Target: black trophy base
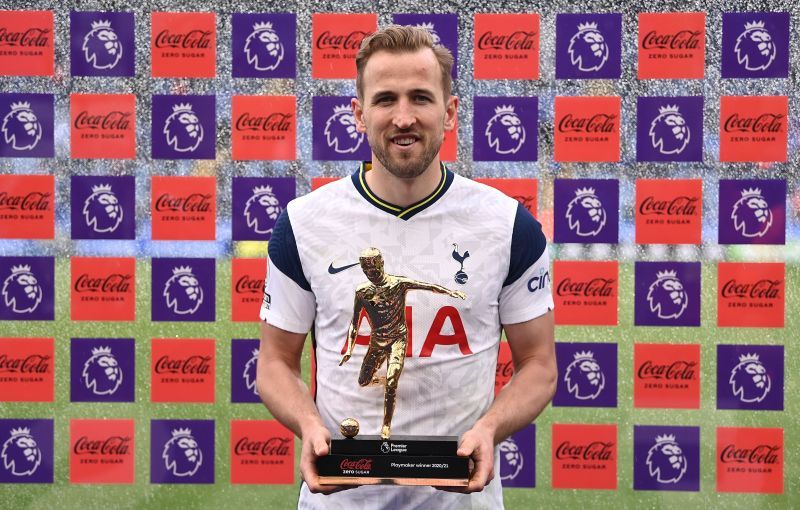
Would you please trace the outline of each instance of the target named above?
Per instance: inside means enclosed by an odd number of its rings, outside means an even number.
[[[468,485],[469,471],[468,458],[456,456],[457,438],[451,437],[399,436],[385,440],[377,436],[364,436],[357,438],[332,440],[330,454],[316,460],[321,485],[373,485],[377,484],[400,485],[461,487]]]

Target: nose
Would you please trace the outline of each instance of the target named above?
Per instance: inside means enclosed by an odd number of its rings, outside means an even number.
[[[416,117],[412,106],[409,101],[405,99],[398,100],[398,102],[393,115],[393,125],[399,129],[407,129],[414,125],[416,121]]]

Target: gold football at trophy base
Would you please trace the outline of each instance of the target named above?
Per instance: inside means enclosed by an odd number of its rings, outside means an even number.
[[[340,424],[340,432],[344,437],[348,438],[352,438],[356,436],[359,432],[359,423],[356,419],[352,418],[345,418]]]

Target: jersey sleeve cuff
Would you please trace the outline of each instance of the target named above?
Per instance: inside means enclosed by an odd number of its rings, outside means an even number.
[[[502,313],[500,319],[501,325],[506,325],[522,323],[539,317],[554,309],[554,305],[552,301],[549,303],[544,303],[521,310],[510,313]]]
[[[262,321],[275,327],[288,332],[300,334],[305,334],[309,332],[311,325],[305,325],[282,316],[271,311],[266,311],[262,309],[260,313],[260,317]]]

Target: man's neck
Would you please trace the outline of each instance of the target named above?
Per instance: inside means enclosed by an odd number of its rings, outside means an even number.
[[[441,180],[440,162],[437,157],[419,177],[405,179],[396,177],[373,159],[372,169],[364,174],[368,186],[379,198],[401,207],[406,207],[420,201],[435,191]]]

